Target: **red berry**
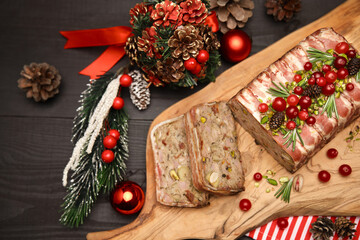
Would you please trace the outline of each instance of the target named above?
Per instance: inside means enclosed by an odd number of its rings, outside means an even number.
[[[209,57],[209,53],[205,50],[200,50],[198,54],[197,58],[196,58],[199,63],[204,63],[208,61]]]
[[[345,53],[349,50],[349,45],[345,42],[342,42],[338,43],[335,47],[335,51],[340,54]]]
[[[335,91],[335,87],[333,83],[327,83],[322,89],[322,93],[327,96],[328,96],[332,95]]]
[[[184,61],[184,65],[186,70],[191,71],[193,71],[196,67],[198,63],[197,62],[195,58],[189,58],[188,60]]]
[[[127,74],[123,74],[120,78],[120,85],[124,87],[129,87],[131,84],[133,80],[132,77]]]
[[[304,91],[302,87],[298,86],[294,88],[294,93],[298,95],[301,95],[303,92]]]
[[[251,204],[250,200],[246,199],[242,199],[239,204],[240,209],[243,211],[247,211],[251,208],[252,204]]]
[[[339,173],[343,176],[347,176],[351,174],[352,170],[352,169],[349,165],[345,164],[344,164],[340,166],[339,169]]]
[[[336,81],[337,77],[337,73],[333,71],[329,71],[325,74],[325,78],[328,83],[332,83]]]
[[[279,97],[276,97],[273,102],[272,105],[272,106],[274,109],[275,110],[279,112],[281,112],[285,110],[286,108],[286,102],[283,98]]]
[[[327,156],[332,159],[337,157],[338,153],[338,151],[334,148],[330,148],[327,152]]]
[[[111,131],[110,129],[108,133],[111,137],[112,136],[117,140],[119,140],[120,136],[120,135],[119,131],[115,129],[111,129]]]
[[[106,163],[109,163],[113,161],[114,159],[114,153],[110,150],[104,150],[101,155],[102,160]]]
[[[334,64],[335,68],[339,69],[345,67],[347,62],[346,58],[341,56],[337,56],[334,62]]]
[[[287,103],[291,106],[295,106],[297,105],[299,101],[299,97],[293,94],[287,97]]]
[[[115,147],[117,143],[117,141],[113,136],[109,135],[110,136],[106,136],[103,140],[103,144],[106,148],[111,149]]]
[[[314,85],[316,82],[315,78],[313,77],[312,77],[308,79],[308,84],[310,85]]]
[[[307,71],[311,70],[312,68],[312,63],[310,62],[306,62],[304,65],[304,69]]]
[[[262,174],[258,172],[254,174],[253,177],[255,181],[259,181],[262,180]]]
[[[324,77],[324,74],[321,72],[314,72],[311,76],[316,79],[322,77]]]
[[[312,103],[312,102],[311,98],[308,96],[302,96],[299,101],[299,105],[300,105],[302,109],[306,109],[310,107]]]
[[[294,77],[294,81],[296,82],[300,82],[302,78],[300,74],[296,74]]]
[[[112,107],[117,110],[119,110],[123,108],[124,104],[124,100],[120,97],[116,97],[113,102],[113,103]]]
[[[354,84],[350,83],[349,82],[346,86],[346,90],[348,91],[352,91],[354,88]]]
[[[317,85],[321,87],[325,86],[327,82],[325,77],[321,77],[317,79],[316,80]]]
[[[264,103],[262,103],[258,106],[258,110],[262,113],[264,113],[268,111],[268,105]]]
[[[308,119],[309,115],[307,111],[302,110],[302,111],[299,112],[299,119],[304,121]]]
[[[307,124],[311,126],[315,124],[316,122],[316,118],[312,116],[308,117],[308,119],[306,121]]]
[[[327,72],[331,70],[331,66],[329,65],[323,65],[322,70],[322,71],[326,73]]]
[[[299,112],[298,108],[295,106],[289,106],[286,110],[286,115],[291,119],[296,118],[298,116]]]
[[[353,49],[349,50],[346,52],[346,55],[350,58],[355,58],[356,56],[356,51]]]
[[[330,180],[331,176],[329,172],[325,170],[323,170],[319,172],[318,175],[319,180],[323,182],[328,182]]]
[[[195,69],[190,72],[195,75],[196,75],[200,73],[201,71],[201,65],[198,63],[197,62]]]
[[[340,68],[337,73],[338,79],[342,80],[343,79],[344,79],[349,75],[348,70],[344,68]]]
[[[290,130],[292,130],[296,128],[296,123],[293,121],[288,121],[286,125],[286,128]]]
[[[285,218],[281,218],[277,219],[277,226],[281,229],[285,229],[287,228],[289,223],[288,224],[288,220]]]

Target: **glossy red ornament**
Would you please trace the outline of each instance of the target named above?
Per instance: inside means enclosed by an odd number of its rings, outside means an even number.
[[[123,108],[124,104],[124,100],[120,97],[116,97],[113,102],[113,103],[112,107],[117,110],[119,110]]]
[[[247,211],[251,208],[252,204],[251,204],[250,200],[246,199],[242,199],[239,204],[240,209],[243,211]]]
[[[196,67],[198,63],[197,62],[195,58],[189,58],[188,60],[184,61],[184,65],[185,69],[189,71],[193,71]]]
[[[352,170],[352,169],[349,165],[345,164],[344,164],[340,166],[339,169],[339,173],[343,176],[347,176],[351,174]]]
[[[106,163],[111,163],[114,159],[114,153],[110,150],[104,150],[101,155],[102,160]]]
[[[282,228],[282,230],[287,228],[289,223],[288,224],[288,220],[285,218],[280,218],[278,219],[277,220],[277,225],[281,230]]]
[[[113,136],[109,135],[110,136],[106,136],[103,140],[103,144],[106,148],[111,149],[115,147],[117,143],[116,137],[115,139]]]
[[[329,172],[325,170],[323,170],[318,173],[318,177],[321,182],[328,182],[330,180],[331,176]]]
[[[120,78],[120,85],[124,87],[129,87],[131,84],[133,80],[132,77],[127,74],[123,74]]]
[[[133,214],[139,211],[140,211],[144,204],[145,198],[145,197],[144,193],[142,189],[137,183],[130,181],[123,181],[125,182],[120,182],[115,188],[111,194],[110,199],[111,204],[114,209],[119,213],[128,215]]]
[[[226,34],[225,33],[221,40],[221,52],[223,57],[227,60],[234,63],[239,62],[245,59],[250,53],[252,44],[251,43],[250,37],[243,31],[238,29],[228,31]]]
[[[196,59],[199,63],[204,63],[208,61],[209,59],[209,53],[205,50],[200,50]]]
[[[120,136],[120,135],[119,131],[115,129],[110,129],[112,130],[109,130],[108,134],[112,136],[117,140],[119,140]]]

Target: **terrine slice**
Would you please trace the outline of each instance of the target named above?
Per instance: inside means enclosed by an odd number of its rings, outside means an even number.
[[[235,121],[230,110],[225,102],[215,102],[198,105],[193,107],[186,114],[185,122],[192,169],[192,173],[195,187],[200,190],[204,190],[218,194],[230,194],[239,192],[244,190],[244,175],[242,166],[240,153],[237,144],[237,134],[235,125]]]
[[[184,116],[182,116],[165,121],[155,126],[151,132],[151,139],[154,156],[154,160],[156,181],[156,194],[158,202],[165,205],[183,207],[196,207],[208,204],[209,195],[205,192],[199,191],[194,187],[191,172],[191,168],[186,137],[184,121]]]

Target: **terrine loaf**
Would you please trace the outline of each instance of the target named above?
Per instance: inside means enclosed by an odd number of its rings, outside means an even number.
[[[347,70],[350,58],[336,52],[336,46],[340,43],[355,51],[351,45],[340,35],[331,28],[323,28],[313,33],[263,71],[244,88],[239,91],[228,103],[237,121],[281,164],[290,172],[295,172],[304,164],[340,131],[360,115],[360,84],[355,81],[355,77],[349,75]]]
[[[213,102],[199,105],[192,107],[189,112],[185,114],[185,121],[187,137],[191,162],[193,181],[195,187],[200,190],[204,190],[218,194],[230,194],[239,192],[244,190],[244,175],[242,166],[240,153],[237,144],[237,134],[235,126],[235,121],[230,110],[225,102]]]
[[[183,115],[179,117],[165,121],[155,126],[151,132],[151,139],[154,156],[155,165],[156,187],[156,191],[157,201],[165,205],[183,207],[196,207],[208,204],[209,197],[207,193],[199,191],[194,187],[192,181],[190,161],[188,151],[184,121],[184,117]]]

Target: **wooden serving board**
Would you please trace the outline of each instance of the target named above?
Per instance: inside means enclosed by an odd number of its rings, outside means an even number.
[[[360,216],[360,141],[354,142],[354,151],[349,151],[345,140],[351,128],[356,124],[360,124],[360,118],[355,123],[340,133],[305,165],[297,173],[304,175],[304,187],[300,193],[292,191],[291,202],[287,204],[274,197],[275,190],[267,194],[265,189],[273,187],[263,180],[258,188],[254,187],[253,173],[258,172],[264,173],[269,169],[276,171],[276,179],[285,176],[293,176],[281,166],[261,147],[256,145],[253,138],[243,129],[239,126],[239,150],[241,151],[246,174],[245,191],[233,196],[212,196],[208,207],[194,209],[171,207],[164,206],[156,202],[153,155],[150,138],[148,133],[146,152],[147,180],[147,188],[145,205],[137,219],[128,225],[118,229],[103,232],[89,233],[87,239],[91,240],[104,239],[148,239],[185,239],[189,238],[212,239],[233,239],[263,224],[279,217],[302,215]],[[346,38],[355,48],[360,49],[360,0],[348,0],[324,17],[294,32],[253,56],[222,73],[215,82],[200,91],[168,108],[154,120],[149,130],[149,134],[153,126],[163,121],[183,114],[196,104],[220,100],[228,100],[263,70],[306,37],[318,29],[324,27],[332,27]],[[338,167],[346,162],[353,168],[353,173],[347,177],[342,177],[338,172]],[[323,169],[327,170],[333,175],[328,183],[320,183],[316,174]],[[252,203],[252,207],[248,212],[244,212],[239,209],[239,201],[243,198],[248,198]],[[326,150],[334,146],[339,152],[339,156],[332,161],[326,157]]]

